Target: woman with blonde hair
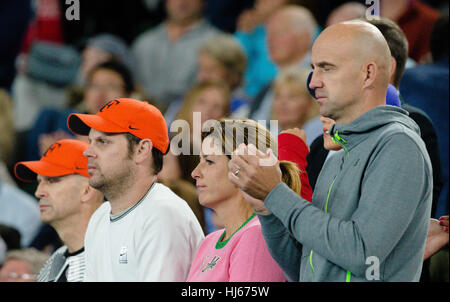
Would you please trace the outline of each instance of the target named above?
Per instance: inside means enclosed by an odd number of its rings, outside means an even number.
[[[227,85],[222,82],[208,81],[196,85],[188,92],[183,100],[181,108],[176,116],[176,120],[184,120],[188,122],[191,130],[193,129],[193,112],[201,112],[201,127],[204,122],[210,119],[219,119],[228,116],[229,114],[230,91]]]
[[[318,136],[322,134],[322,125],[319,116],[319,105],[309,93],[305,84],[307,80],[310,70],[295,68],[291,68],[285,70],[278,75],[274,82],[274,98],[272,110],[272,119],[278,120],[278,123],[281,130],[297,127],[305,129],[308,146]]]
[[[249,197],[238,188],[234,186],[228,178],[228,164],[232,154],[241,143],[248,145],[253,144],[264,154],[269,148],[276,156],[278,152],[278,147],[275,139],[265,127],[252,120],[223,119],[219,121],[212,121],[205,124],[202,130],[202,147],[199,164],[191,173],[196,182],[200,202],[203,206],[213,209],[225,227],[208,235],[201,244],[193,261],[187,281],[207,281],[214,282],[249,281],[256,282],[260,281],[279,282],[286,280],[280,268],[272,258],[265,243],[258,218],[253,209],[245,200]],[[300,194],[302,185],[299,178],[299,169],[293,162],[281,161],[281,168],[283,175],[283,181],[289,185],[294,191]]]
[[[178,163],[174,163],[180,166],[182,176],[180,177],[193,183],[190,173],[198,163],[198,158],[190,155],[194,153],[194,147],[198,150],[201,146],[193,146],[193,135],[194,123],[200,122],[200,130],[204,122],[210,119],[218,120],[229,115],[229,99],[230,93],[227,85],[219,82],[205,82],[194,87],[186,94],[181,108],[176,117],[175,121],[187,122],[188,129],[179,128],[172,122],[169,128],[171,132],[171,137],[182,136],[181,142],[190,142],[191,145],[188,154],[183,154],[178,155]],[[194,112],[200,115],[200,121],[194,121]],[[176,157],[171,157],[171,161]],[[183,146],[174,146],[181,148]]]
[[[198,62],[197,83],[212,82],[222,82],[226,84],[230,90],[230,111],[232,117],[240,118],[247,117],[249,112],[251,99],[243,90],[244,74],[247,67],[247,57],[242,47],[236,38],[229,34],[220,34],[208,39],[200,46],[198,53]]]

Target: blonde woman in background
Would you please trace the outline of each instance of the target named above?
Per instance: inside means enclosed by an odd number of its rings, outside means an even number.
[[[230,114],[229,108],[230,102],[230,91],[228,87],[225,83],[212,81],[202,83],[195,86],[189,91],[183,101],[182,106],[176,117],[176,120],[184,120],[188,122],[192,133],[194,120],[193,119],[193,113],[197,112],[201,113],[201,127],[206,120],[213,119],[217,120]]]
[[[248,116],[251,99],[244,91],[243,87],[244,79],[244,73],[247,67],[247,57],[243,49],[236,38],[229,34],[220,34],[209,39],[199,48],[198,62],[197,83],[212,82],[222,82],[228,85],[230,92],[230,116],[237,118],[243,118]]]
[[[200,114],[200,125],[195,126],[200,130],[204,122],[211,119],[218,120],[229,115],[229,102],[230,94],[227,85],[219,82],[207,82],[196,86],[189,91],[183,101],[182,107],[176,117],[175,121],[186,121],[188,129],[177,128],[176,124],[172,124],[173,128],[169,127],[172,137],[178,136],[177,141],[182,139],[182,143],[190,142],[189,154],[181,154],[178,156],[182,175],[182,178],[187,180],[195,184],[190,175],[190,173],[198,163],[198,157],[190,155],[195,153],[199,154],[200,146],[193,146],[194,113]],[[174,147],[184,147],[179,144]],[[170,145],[174,145],[173,141]]]
[[[306,86],[307,80],[310,70],[295,68],[290,68],[280,73],[275,80],[274,85],[274,100],[272,110],[272,119],[278,120],[279,131],[281,131],[292,128],[303,128],[306,133],[306,142],[309,146],[315,138],[323,133],[322,126],[319,115],[319,106],[309,93]]]

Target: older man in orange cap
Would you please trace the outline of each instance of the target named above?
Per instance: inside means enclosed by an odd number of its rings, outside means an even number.
[[[87,168],[87,159],[83,154],[89,144],[77,140],[67,139],[58,141],[50,146],[39,161],[20,162],[16,164],[14,170],[16,177],[23,181],[38,181],[38,186],[34,195],[38,198],[42,221],[49,224],[56,230],[64,245],[56,251],[41,270],[36,281],[48,282],[83,281],[85,256],[84,249],[84,237],[91,214],[103,203],[103,195],[89,185],[89,176]]]

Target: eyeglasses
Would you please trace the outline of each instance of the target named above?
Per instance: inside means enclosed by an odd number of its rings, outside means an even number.
[[[37,275],[31,274],[19,274],[15,272],[6,272],[0,275],[0,280],[3,281],[15,281],[19,280],[34,281],[36,280]]]

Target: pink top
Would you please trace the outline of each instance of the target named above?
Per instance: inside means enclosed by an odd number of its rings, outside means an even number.
[[[261,226],[258,218],[253,214],[227,241],[220,241],[224,234],[224,229],[209,234],[202,242],[198,250],[191,266],[187,281],[190,282],[282,282],[286,281],[281,269],[271,256],[268,250],[261,231]]]

